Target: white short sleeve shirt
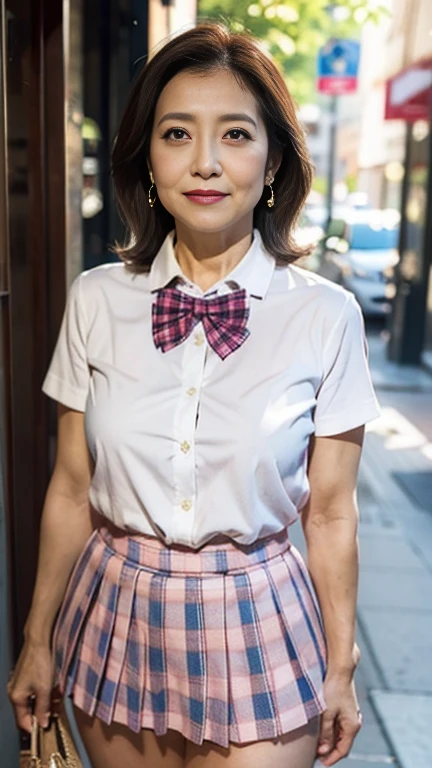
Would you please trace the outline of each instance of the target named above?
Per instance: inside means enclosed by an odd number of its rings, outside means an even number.
[[[295,265],[279,265],[265,249],[257,229],[251,247],[233,271],[205,293],[182,274],[174,253],[172,232],[167,237],[147,274],[132,275],[121,263],[101,265],[80,274],[71,286],[55,351],[43,385],[43,392],[73,409],[85,412],[86,437],[95,465],[88,496],[93,507],[122,529],[160,537],[168,544],[177,543],[197,548],[221,533],[245,545],[277,532],[293,523],[308,499],[307,454],[310,436],[332,436],[373,420],[381,413],[370,379],[362,313],[351,292]],[[165,353],[155,347],[152,334],[152,304],[159,289],[174,282],[180,290],[204,297],[243,287],[248,293],[250,335],[243,344],[223,361],[208,344],[201,322],[184,342]]]

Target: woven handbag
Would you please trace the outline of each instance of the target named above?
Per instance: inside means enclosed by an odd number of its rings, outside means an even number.
[[[44,729],[39,725],[33,716],[30,749],[23,749],[20,753],[20,768],[83,768],[82,764],[72,738],[67,717],[61,698],[54,698],[52,705],[52,711],[48,728]]]

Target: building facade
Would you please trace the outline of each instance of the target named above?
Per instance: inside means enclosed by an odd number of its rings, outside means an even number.
[[[398,288],[394,303],[390,327],[389,357],[397,362],[432,365],[432,169],[432,6],[428,0],[411,0],[410,3],[394,0],[394,19],[387,41],[388,59],[386,75],[385,108],[386,122],[402,121],[404,133],[403,174],[401,196],[401,236],[399,246],[401,258],[398,273]]]
[[[362,105],[360,120],[359,167],[359,188],[366,192],[372,206],[396,208],[401,212],[400,261],[397,272],[397,290],[388,326],[390,333],[388,357],[402,364],[424,364],[432,367],[432,315],[431,252],[432,206],[431,185],[432,135],[431,131],[432,103],[432,6],[428,0],[392,0],[391,19],[378,28],[368,27],[363,34]]]

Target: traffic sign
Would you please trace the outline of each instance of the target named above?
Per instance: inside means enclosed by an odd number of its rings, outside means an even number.
[[[357,83],[360,54],[360,44],[357,40],[337,38],[331,38],[319,51],[317,64],[318,76],[318,91],[324,93],[335,95],[339,95],[354,92],[357,88]]]

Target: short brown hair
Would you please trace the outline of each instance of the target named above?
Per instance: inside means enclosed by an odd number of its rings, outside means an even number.
[[[122,118],[112,152],[112,172],[115,191],[121,215],[128,232],[127,243],[122,246],[117,243],[114,250],[132,272],[145,272],[153,260],[166,236],[174,227],[174,218],[158,200],[152,209],[148,204],[147,197],[150,185],[147,162],[150,151],[150,143],[157,100],[165,85],[176,75],[185,70],[204,73],[220,69],[229,70],[243,87],[247,87],[255,96],[268,134],[269,156],[279,156],[282,160],[274,182],[275,206],[270,210],[266,204],[268,188],[254,209],[254,225],[260,231],[265,248],[276,258],[286,262],[292,262],[309,252],[295,243],[292,232],[311,186],[312,170],[303,130],[297,118],[295,106],[281,74],[275,65],[260,48],[258,42],[248,34],[231,32],[222,24],[204,23],[169,40],[144,67],[133,86]]]

